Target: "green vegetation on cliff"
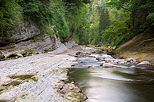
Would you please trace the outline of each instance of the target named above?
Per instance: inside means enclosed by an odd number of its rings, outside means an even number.
[[[116,46],[127,41],[133,37],[139,34],[143,33],[150,38],[152,38],[154,34],[153,28],[154,28],[154,0],[0,0],[0,39],[6,39],[4,43],[8,41],[11,42],[12,30],[17,30],[15,29],[22,26],[23,22],[27,21],[32,22],[36,23],[35,24],[40,30],[42,34],[46,33],[52,36],[54,34],[60,37],[62,42],[66,42],[70,39],[74,38],[77,43],[80,44],[105,45]],[[52,31],[51,26],[55,26]]]
[[[8,42],[12,42],[11,40],[11,36],[13,35],[12,31],[23,26],[22,24],[26,21],[31,22],[31,21],[35,23],[36,27],[37,25],[41,32],[42,33],[47,33],[51,35],[55,34],[60,37],[62,42],[68,41],[69,38],[73,36],[70,32],[76,32],[77,36],[80,36],[80,32],[79,28],[83,28],[86,27],[87,24],[82,23],[87,19],[85,15],[87,11],[86,7],[86,3],[88,3],[91,1],[87,0],[73,0],[75,1],[69,0],[0,0],[0,5],[1,3],[0,10],[0,39],[9,39],[4,41],[7,41],[2,43],[6,44],[8,40]],[[54,26],[54,30],[50,29],[50,28],[53,24]],[[83,32],[85,32],[85,29],[83,29]],[[71,30],[74,29],[73,31]]]

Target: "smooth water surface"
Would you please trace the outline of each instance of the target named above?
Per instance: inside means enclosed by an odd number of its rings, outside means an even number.
[[[154,102],[154,67],[141,67],[131,68],[128,66],[121,65],[120,68],[105,68],[99,67],[98,68],[97,63],[95,63],[96,67],[88,68],[76,68],[70,69],[70,74],[69,72],[70,80],[72,80],[84,91],[82,92],[88,96],[88,99],[84,102]],[[92,64],[92,62],[88,63],[91,64]]]

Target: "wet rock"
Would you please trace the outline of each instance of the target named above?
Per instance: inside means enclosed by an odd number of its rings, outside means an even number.
[[[130,68],[134,68],[137,67],[133,65],[131,66],[130,67]]]
[[[108,55],[104,55],[105,59],[114,59],[112,56]]]
[[[61,96],[65,97],[64,98],[64,102],[82,102],[87,99],[87,96],[80,92],[83,92],[80,90],[81,89],[74,85],[74,82],[73,82],[65,84],[64,83],[63,87],[59,87],[63,89],[60,90]]]
[[[142,61],[142,62],[137,65],[149,65],[151,64],[147,61]]]
[[[71,83],[66,83],[68,84],[65,84],[60,92],[61,94],[65,94],[69,91],[74,89],[73,88],[75,87],[75,85]]]
[[[103,66],[105,68],[110,68],[115,67],[113,64],[109,63],[104,63]]]
[[[105,57],[103,56],[99,56],[95,59],[99,61],[104,61]]]
[[[89,98],[85,95],[83,95],[83,100],[85,100]]]
[[[82,92],[81,91],[78,87],[75,87],[73,91],[73,92],[78,93]]]
[[[99,65],[102,66],[103,66],[104,63],[103,63],[101,64]]]
[[[81,93],[76,93],[69,91],[71,92],[69,92],[64,96],[65,100],[65,102],[84,102],[85,99],[87,99],[87,97],[84,97],[86,96]]]
[[[89,54],[88,53],[78,52],[77,52],[75,56],[76,57],[87,57]]]
[[[70,65],[73,66],[74,66],[78,64],[78,62],[74,62]]]

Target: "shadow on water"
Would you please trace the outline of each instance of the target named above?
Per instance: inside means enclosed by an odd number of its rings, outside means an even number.
[[[154,102],[154,96],[153,98],[154,92],[154,67],[142,68],[131,68],[127,67],[121,68],[104,68],[100,67],[96,66],[98,67],[86,68],[76,68],[70,69],[69,75],[70,77],[69,78],[70,82],[72,80],[84,91],[82,92],[88,96],[88,99],[84,102]]]

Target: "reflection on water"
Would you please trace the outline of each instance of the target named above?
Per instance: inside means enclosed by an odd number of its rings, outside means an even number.
[[[70,79],[71,80],[73,80],[83,91],[88,97],[89,98],[85,101],[88,102],[154,102],[154,72],[153,68],[146,69],[138,68],[125,68],[127,67],[121,68],[105,68],[97,67],[93,67],[91,68],[78,68],[70,69],[70,75],[69,73]]]

